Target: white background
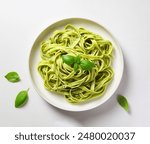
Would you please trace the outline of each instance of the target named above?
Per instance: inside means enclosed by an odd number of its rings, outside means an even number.
[[[0,126],[150,126],[150,61],[150,0],[0,0]],[[28,60],[29,52],[34,41],[42,30],[54,22],[61,19],[72,17],[81,17],[93,20],[103,25],[111,31],[120,43],[124,54],[125,64],[125,69],[123,78],[120,86],[114,95],[103,105],[92,110],[84,112],[68,112],[53,107],[46,102],[37,94],[29,80],[28,69]],[[29,93],[29,101],[25,107],[18,109],[14,108],[14,101],[17,94],[20,90],[30,88]],[[127,97],[130,105],[130,112],[128,113],[121,108],[116,101],[117,94],[121,94]],[[4,77],[9,71],[16,71],[20,74],[21,80],[19,83],[9,83]]]

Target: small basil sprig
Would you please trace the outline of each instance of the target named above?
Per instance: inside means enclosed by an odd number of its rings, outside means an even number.
[[[127,100],[124,96],[120,95],[118,95],[117,98],[117,100],[121,107],[124,108],[128,113],[129,109],[129,105]]]
[[[9,82],[14,82],[12,83],[20,81],[20,78],[17,72],[10,72],[6,74],[5,77]]]
[[[74,64],[74,70],[76,73],[79,67],[79,63],[80,65],[81,59],[79,55],[78,56],[74,58],[75,63]]]
[[[15,100],[15,107],[17,108],[21,107],[25,105],[28,99],[28,93],[29,89],[25,90],[23,90],[18,93]]]
[[[77,72],[79,66],[76,62],[74,65],[74,71]]]
[[[70,55],[62,55],[63,62],[69,65],[70,65],[74,64],[75,60],[75,57]]]
[[[80,65],[83,70],[90,70],[94,67],[94,63],[91,62],[87,60],[83,60],[83,62],[82,60]]]
[[[82,60],[81,62],[81,59],[79,55],[75,57],[70,55],[63,55],[62,58],[64,63],[65,63],[71,66],[72,64],[74,68],[75,73],[78,69],[80,64],[80,67],[84,70],[90,70],[95,66],[93,62],[91,62],[88,60]]]
[[[81,60],[81,57],[78,55],[79,56],[75,57],[75,63],[80,64]]]

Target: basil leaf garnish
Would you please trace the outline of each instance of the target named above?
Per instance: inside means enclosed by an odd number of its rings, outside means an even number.
[[[80,64],[81,60],[80,56],[79,55],[75,57],[75,63]]]
[[[88,60],[82,60],[81,62],[81,59],[79,55],[75,57],[70,55],[62,55],[63,62],[71,66],[71,64],[74,68],[75,73],[78,69],[80,64],[80,67],[84,70],[90,70],[95,66],[94,63]]]
[[[128,113],[129,109],[129,105],[127,100],[124,96],[120,95],[118,95],[117,100],[121,107],[124,108]]]
[[[75,60],[75,57],[70,55],[62,55],[63,62],[69,65],[70,65],[74,64]]]
[[[79,67],[77,63],[75,63],[74,66],[74,71],[77,72],[78,68]]]
[[[20,91],[16,97],[15,102],[15,107],[17,108],[21,107],[25,105],[28,99],[28,92],[29,88],[28,90],[24,90]]]
[[[20,78],[17,72],[9,72],[9,74],[8,72],[6,76],[5,74],[5,78],[10,82],[16,82],[20,81]]]
[[[83,70],[90,70],[95,66],[93,62],[91,62],[88,60],[82,60],[80,64],[80,65]]]

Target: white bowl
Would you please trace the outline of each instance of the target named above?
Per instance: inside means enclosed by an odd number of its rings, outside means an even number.
[[[34,85],[35,89],[41,97],[45,99],[47,102],[56,107],[64,110],[73,111],[83,111],[95,108],[95,107],[99,106],[108,100],[114,93],[118,87],[120,83],[123,73],[124,62],[123,61],[123,56],[122,51],[118,43],[112,34],[105,28],[101,25],[93,21],[87,19],[79,18],[71,18],[67,19],[64,19],[54,23],[49,26],[44,30],[41,33],[37,38],[34,43],[31,49],[29,57],[29,72],[32,84]],[[46,90],[44,87],[43,81],[37,70],[37,67],[40,60],[40,46],[41,42],[47,39],[54,31],[59,29],[63,29],[67,24],[72,24],[78,27],[83,27],[91,31],[100,35],[105,39],[107,39],[111,41],[113,45],[114,49],[114,57],[112,66],[114,70],[114,77],[112,81],[107,88],[107,89],[103,96],[96,99],[94,99],[86,103],[80,104],[72,104],[67,101],[63,96],[59,95],[57,95]]]

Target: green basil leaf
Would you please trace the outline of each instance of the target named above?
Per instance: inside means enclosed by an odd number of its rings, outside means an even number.
[[[129,111],[129,107],[127,99],[123,96],[122,95],[118,95],[117,100],[121,107],[123,108],[128,112]]]
[[[10,82],[16,82],[20,81],[20,78],[17,72],[9,72],[9,74],[8,72],[6,76],[5,74],[5,78]]]
[[[81,60],[80,56],[78,55],[79,56],[75,57],[75,63],[80,64]]]
[[[75,60],[75,57],[70,55],[62,55],[63,62],[69,65],[70,65],[74,64]]]
[[[15,102],[15,107],[17,108],[21,107],[25,105],[28,99],[28,92],[29,88],[28,90],[24,90],[20,91],[16,97]]]
[[[74,65],[74,71],[77,72],[78,68],[78,64],[76,62]]]
[[[91,62],[88,60],[82,60],[80,64],[80,65],[83,70],[90,70],[95,66],[93,62]]]

